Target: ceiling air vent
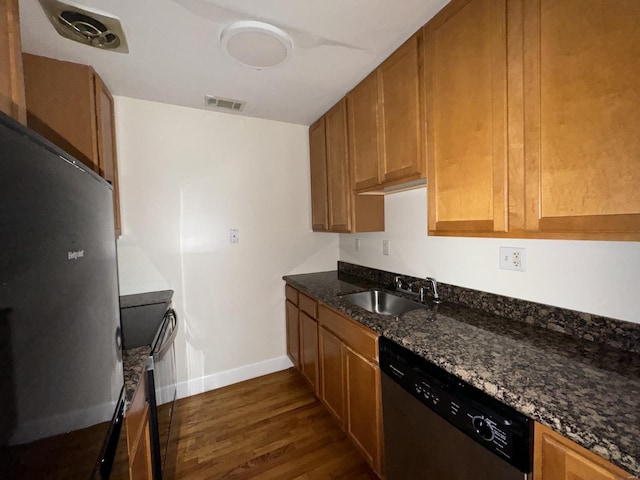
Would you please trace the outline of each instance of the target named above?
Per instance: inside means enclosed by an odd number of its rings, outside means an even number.
[[[231,99],[224,98],[205,95],[205,105],[209,107],[234,111],[238,112],[242,111],[246,103],[242,101]]]
[[[48,18],[60,35],[75,41],[98,48],[124,53],[129,52],[122,26],[118,18],[106,13],[73,4],[66,4],[56,0],[39,0]]]

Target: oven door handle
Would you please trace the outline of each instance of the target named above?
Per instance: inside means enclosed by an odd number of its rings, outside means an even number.
[[[170,348],[174,341],[177,335],[178,329],[178,325],[177,316],[174,310],[170,309],[165,316],[169,321],[173,321],[173,329],[170,336],[154,354],[155,355],[161,356]]]

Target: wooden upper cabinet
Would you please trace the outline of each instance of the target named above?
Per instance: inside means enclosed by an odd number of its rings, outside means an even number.
[[[429,232],[435,234],[587,239],[640,240],[640,138],[636,129],[640,122],[640,64],[636,57],[640,46],[640,2],[624,0],[606,4],[598,0],[495,0],[454,0],[425,26],[425,54],[429,204]]]
[[[379,167],[380,163],[379,135],[378,90],[377,72],[373,72],[366,78],[353,90],[347,95],[348,124],[352,187],[356,192],[380,185]]]
[[[94,73],[92,68],[88,66],[29,54],[23,54],[28,123],[29,127],[37,132],[85,164],[99,174],[97,115],[96,110]]]
[[[381,122],[381,140],[380,181],[385,184],[409,181],[423,177],[426,167],[424,153],[423,77],[422,31],[419,31],[406,42],[379,66],[377,70],[378,97]]]
[[[328,231],[328,214],[327,181],[326,146],[326,141],[325,118],[322,117],[310,127],[309,131],[310,153],[310,162],[312,217],[312,227],[313,231]]]
[[[583,448],[545,426],[536,423],[534,431],[534,473],[533,480],[621,480],[635,478],[594,453]]]
[[[118,172],[115,133],[115,120],[114,103],[113,98],[100,77],[94,73],[94,80],[96,104],[97,131],[98,151],[98,165],[100,175],[113,186],[114,198],[114,205],[115,225],[116,233],[119,235],[121,231],[120,216]]]
[[[355,196],[351,181],[351,165],[348,148],[346,99],[343,99],[309,128],[311,173],[312,219],[312,227],[314,231],[327,231],[341,233],[384,231],[384,198],[378,195]]]
[[[329,230],[336,232],[351,232],[351,200],[352,194],[349,167],[347,131],[346,100],[343,99],[325,114],[326,130],[327,171],[329,217]]]
[[[547,233],[576,233],[578,238],[640,239],[640,136],[637,129],[640,124],[640,63],[637,58],[640,47],[640,2],[633,0],[602,2],[598,0],[524,0],[523,17],[524,42],[525,136],[526,197],[526,230]]]
[[[0,4],[0,110],[23,124],[27,123],[22,60],[21,43],[18,0],[3,0]]]
[[[115,135],[115,120],[113,99],[102,80],[90,66],[68,62],[24,53],[23,57],[28,126],[82,162],[105,179],[113,186],[114,200],[114,218],[116,234],[120,235],[120,223],[118,174]]]
[[[430,233],[503,232],[507,229],[507,178],[506,173],[507,151],[507,54],[506,31],[507,12],[505,0],[454,0],[425,26],[425,63],[428,165],[428,226]]]

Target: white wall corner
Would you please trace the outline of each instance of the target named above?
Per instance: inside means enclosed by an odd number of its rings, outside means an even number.
[[[179,382],[177,386],[177,398],[183,398],[202,393],[220,388],[254,378],[284,370],[294,366],[286,355],[220,372],[183,382]]]

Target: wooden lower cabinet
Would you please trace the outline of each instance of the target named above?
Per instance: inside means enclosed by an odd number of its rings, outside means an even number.
[[[152,480],[152,466],[151,449],[149,425],[149,404],[147,400],[146,389],[146,381],[143,375],[139,384],[135,395],[128,410],[125,415],[125,422],[129,460],[129,471],[131,480]]]
[[[381,459],[382,435],[380,384],[380,371],[378,365],[372,363],[349,348],[345,346],[345,353],[344,357],[347,406],[347,414],[346,431],[370,464],[378,473],[382,471]]]
[[[285,305],[286,321],[286,330],[287,354],[296,368],[300,368],[300,340],[299,317],[298,308],[295,304],[288,300],[287,300]]]
[[[320,374],[320,398],[325,405],[333,415],[344,428],[346,407],[345,406],[345,363],[343,342],[335,335],[324,327],[319,327],[319,334]]]
[[[316,320],[310,317],[304,312],[299,312],[300,332],[300,370],[302,374],[309,383],[317,396],[318,392],[318,326]]]
[[[377,362],[377,334],[356,322],[320,304],[318,311],[318,320],[320,336],[320,399],[337,419],[349,437],[375,471],[381,476],[383,468],[381,399],[380,386],[380,371]]]
[[[536,423],[534,437],[534,475],[533,480],[623,480],[635,478],[596,454],[585,449],[547,427]]]
[[[294,364],[335,419],[377,474],[382,478],[383,465],[382,416],[380,382],[380,370],[378,364],[378,335],[357,322],[336,312],[314,299],[286,285],[287,351]],[[296,328],[299,328],[299,362],[295,362],[291,354]]]
[[[130,456],[129,461],[130,480],[141,480],[152,479],[152,466],[150,454],[150,437],[148,415],[144,428],[136,448],[133,453],[133,457]]]

